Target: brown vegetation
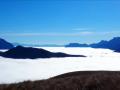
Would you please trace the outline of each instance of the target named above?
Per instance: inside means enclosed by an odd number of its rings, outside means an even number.
[[[73,72],[57,76],[46,80],[34,81],[28,81],[20,83],[14,84],[6,84],[0,85],[0,90],[120,90],[120,72],[118,71],[82,71],[78,72]]]

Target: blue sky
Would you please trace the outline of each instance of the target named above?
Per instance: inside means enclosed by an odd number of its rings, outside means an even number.
[[[69,0],[58,0],[60,1],[54,0],[41,0],[43,1],[37,0],[19,0],[17,1],[13,0],[9,1],[5,0],[7,1],[0,1],[0,37],[5,39],[11,42],[25,43],[32,44],[66,44],[71,42],[88,43],[92,43],[97,42],[103,39],[104,40],[108,40],[112,38],[113,37],[120,36],[120,1],[114,0],[73,0],[75,1]]]

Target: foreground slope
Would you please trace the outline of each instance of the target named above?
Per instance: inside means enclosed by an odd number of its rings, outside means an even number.
[[[49,79],[37,81],[28,81],[20,83],[14,84],[6,84],[0,85],[0,90],[120,90],[120,71],[80,71],[78,72],[73,72],[57,76]]]

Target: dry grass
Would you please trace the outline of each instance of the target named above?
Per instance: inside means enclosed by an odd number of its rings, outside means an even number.
[[[6,84],[0,85],[0,90],[120,90],[120,72],[114,71],[82,71],[78,72],[73,72],[57,76],[46,80],[32,81],[28,81],[20,83],[14,84]]]

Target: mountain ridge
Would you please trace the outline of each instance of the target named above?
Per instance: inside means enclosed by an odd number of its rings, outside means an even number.
[[[39,48],[41,49],[39,49],[30,47],[17,46],[17,47],[11,49],[5,52],[0,52],[0,56],[6,57],[6,58],[21,59],[30,59],[45,58],[50,58],[57,57],[55,58],[64,57],[87,57],[83,55],[73,55],[60,52],[51,52],[44,49]]]
[[[120,52],[120,37],[114,37],[114,38],[108,41],[106,40],[101,40],[100,42],[91,44],[85,44],[75,43],[71,43],[67,45],[64,46],[67,47],[87,47],[98,48],[102,48],[109,49],[113,50],[117,52]]]
[[[10,49],[14,47],[14,45],[11,45],[13,44],[1,38],[0,39],[0,49]]]

